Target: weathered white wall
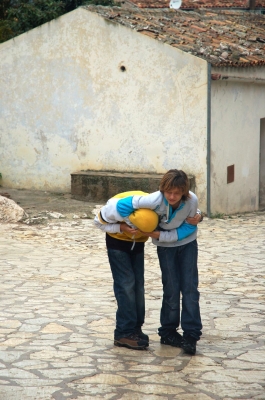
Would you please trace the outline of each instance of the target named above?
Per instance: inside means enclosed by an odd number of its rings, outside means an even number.
[[[72,12],[5,43],[0,46],[1,92],[0,138],[1,142],[1,171],[4,185],[13,187],[70,191],[70,172],[86,169],[162,173],[171,168],[178,168],[196,176],[198,194],[201,208],[206,209],[206,122],[207,62],[122,26],[107,21],[95,13],[80,8]],[[126,71],[122,72],[120,66],[125,66]]]
[[[265,78],[265,68],[250,68],[241,70],[233,69],[222,71],[223,75],[233,75],[247,80],[245,81],[212,81],[212,97],[211,106],[212,110],[211,145],[212,150],[211,155],[211,210],[213,214],[218,212],[227,213],[250,211],[259,209],[259,182],[260,148],[260,120],[265,117],[265,84],[248,82],[247,78],[256,77]],[[227,184],[227,166],[235,164],[235,178],[234,182]]]

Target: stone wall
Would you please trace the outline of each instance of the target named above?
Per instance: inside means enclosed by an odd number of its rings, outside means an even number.
[[[164,174],[144,174],[126,173],[90,171],[82,171],[71,174],[71,191],[72,197],[78,200],[104,202],[116,194],[127,191],[136,190],[141,190],[150,193],[158,190],[160,181]],[[195,190],[195,179],[193,176],[189,176],[190,188],[194,193]]]

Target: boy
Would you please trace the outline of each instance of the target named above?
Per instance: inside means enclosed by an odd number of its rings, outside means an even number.
[[[111,198],[95,218],[94,222],[97,227],[106,233],[106,244],[108,256],[114,282],[113,286],[118,308],[116,314],[116,328],[114,332],[114,345],[128,348],[138,350],[144,349],[149,346],[149,337],[143,333],[141,328],[144,322],[145,314],[144,281],[144,244],[149,237],[139,231],[151,232],[156,229],[158,222],[158,215],[149,209],[140,209],[132,213],[127,217],[122,217],[117,210],[117,204],[120,199],[135,194],[143,196],[148,194],[140,191],[122,193]]]

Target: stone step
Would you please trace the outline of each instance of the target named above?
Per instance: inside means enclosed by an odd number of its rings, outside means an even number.
[[[100,171],[87,170],[85,171],[79,171],[71,174],[71,194],[74,199],[85,201],[94,201],[103,203],[115,195],[122,192],[134,190],[139,190],[150,193],[159,190],[159,183],[164,174],[134,173],[122,172]],[[189,176],[190,184],[190,190],[195,191],[195,180],[194,176]]]

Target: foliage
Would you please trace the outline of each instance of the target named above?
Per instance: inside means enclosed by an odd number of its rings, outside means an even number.
[[[1,0],[0,5],[0,20],[1,20],[5,19],[6,15],[6,11],[8,10],[11,5],[11,0]]]
[[[34,0],[34,2],[25,1],[16,7],[10,7],[7,12],[7,18],[6,22],[10,20],[10,26],[13,32],[13,36],[16,36],[22,33],[34,28],[59,16],[64,13],[64,6],[62,2],[51,0]]]
[[[108,6],[117,5],[114,0],[0,0],[0,43],[10,39],[25,32],[60,16],[67,12],[71,11],[82,5],[88,4],[92,4]]]
[[[225,215],[224,213],[216,212],[215,214],[211,214],[210,218],[215,219],[224,219],[224,215]]]
[[[90,4],[106,6],[120,6],[121,3],[119,2],[117,2],[113,0],[85,0],[83,4],[89,5]]]
[[[10,21],[0,20],[0,43],[5,41],[8,40],[14,36],[15,36]]]

